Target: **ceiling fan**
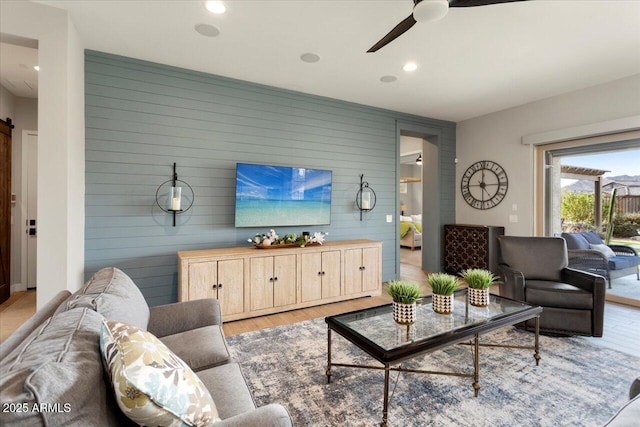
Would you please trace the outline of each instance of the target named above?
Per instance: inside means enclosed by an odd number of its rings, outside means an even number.
[[[525,0],[413,0],[414,4],[413,13],[401,22],[379,41],[366,52],[375,52],[389,43],[410,29],[417,22],[427,22],[439,20],[446,15],[450,7],[467,7],[482,6],[519,1],[527,1]]]

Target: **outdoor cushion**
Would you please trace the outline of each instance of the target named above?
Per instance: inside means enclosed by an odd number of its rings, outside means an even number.
[[[46,425],[55,426],[86,425],[121,425],[119,412],[116,407],[109,405],[107,387],[104,381],[103,368],[99,350],[99,333],[102,316],[88,308],[80,308],[61,313],[49,319],[29,336],[22,347],[11,353],[2,363],[2,373],[0,377],[0,400],[3,404],[28,408],[26,412],[3,412],[0,423],[4,426]],[[57,405],[50,408],[46,405]]]
[[[526,301],[531,304],[547,307],[555,307],[577,309],[591,309],[593,306],[593,295],[589,292],[570,284],[560,282],[531,280],[526,280]]]
[[[613,250],[608,246],[604,244],[590,244],[590,248],[599,252],[603,254],[606,258],[610,258],[615,256],[615,254]]]
[[[66,310],[79,307],[87,307],[101,314],[106,318],[131,324],[143,329],[147,329],[149,318],[149,308],[140,290],[133,282],[129,276],[115,266],[102,269],[93,275],[89,281],[64,304]]]
[[[636,256],[616,256],[608,258],[608,262],[610,270],[619,270],[640,265],[640,257]]]
[[[130,419],[142,425],[183,426],[181,425],[200,426],[208,425],[219,420],[216,407],[207,388],[190,368],[166,347],[161,341],[148,332],[129,324],[104,319],[100,334],[100,348],[109,372],[114,394],[119,407]]]
[[[213,325],[166,336],[159,339],[193,370],[197,371],[229,362],[230,357],[225,340],[223,337],[222,327],[218,325]]]
[[[580,234],[591,244],[604,244],[604,242],[600,236],[596,233],[593,231],[589,231],[587,232],[581,232]]]
[[[579,233],[562,233],[561,236],[566,240],[567,249],[572,250],[589,250],[590,246],[589,242],[585,237],[585,236]]]

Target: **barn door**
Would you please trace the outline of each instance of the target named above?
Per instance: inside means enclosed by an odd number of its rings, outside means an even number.
[[[11,131],[13,127],[9,118],[5,121],[0,119],[0,303],[6,301],[10,295],[10,256],[11,216]]]

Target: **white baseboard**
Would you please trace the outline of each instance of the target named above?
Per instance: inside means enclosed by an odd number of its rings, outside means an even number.
[[[15,283],[10,286],[10,292],[13,293],[19,291],[26,291],[27,289],[26,285],[25,285],[21,283]]]

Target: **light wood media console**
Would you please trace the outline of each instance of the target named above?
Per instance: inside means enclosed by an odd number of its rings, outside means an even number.
[[[224,248],[178,252],[179,270],[178,300],[182,301],[213,297],[220,301],[224,321],[237,320],[366,296],[381,295],[382,277],[381,264],[382,242],[369,240],[349,240],[345,241],[327,242],[318,246],[269,249],[258,249],[251,247]]]

